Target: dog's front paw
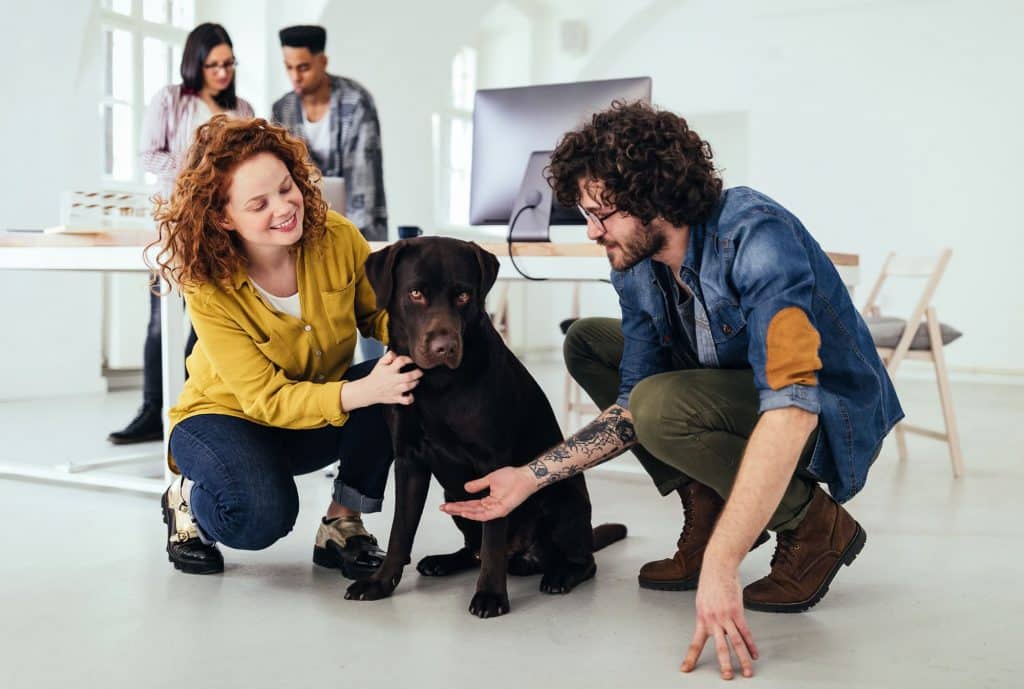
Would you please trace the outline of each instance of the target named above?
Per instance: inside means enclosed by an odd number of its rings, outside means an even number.
[[[397,581],[387,581],[370,578],[352,583],[348,588],[345,595],[345,599],[350,600],[378,600],[391,596],[397,584]]]
[[[496,617],[508,613],[510,609],[510,605],[507,593],[497,593],[485,591],[478,591],[471,601],[469,608],[470,613],[482,618]]]
[[[597,571],[594,562],[583,565],[560,568],[545,572],[540,583],[540,591],[549,594],[564,594],[568,593],[579,584],[593,577]]]

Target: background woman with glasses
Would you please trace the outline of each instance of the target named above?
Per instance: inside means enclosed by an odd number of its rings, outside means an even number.
[[[204,23],[192,30],[187,37],[180,67],[182,83],[165,86],[156,94],[146,112],[140,144],[140,158],[143,169],[157,176],[159,196],[168,199],[196,129],[216,114],[224,113],[235,117],[251,117],[255,114],[250,104],[235,95],[235,74],[237,66],[230,37],[220,24]],[[111,433],[107,438],[114,444],[125,444],[156,440],[162,438],[162,387],[160,305],[158,296],[150,294],[151,310],[144,351],[143,378],[143,403],[136,416],[124,429]],[[191,334],[186,350],[187,356],[195,342]]]

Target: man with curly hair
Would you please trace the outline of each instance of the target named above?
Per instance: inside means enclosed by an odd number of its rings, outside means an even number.
[[[691,671],[708,640],[713,638],[723,679],[733,677],[730,645],[747,677],[758,652],[742,609],[800,613],[820,601],[842,564],[850,565],[865,543],[865,531],[840,504],[859,492],[887,434],[904,413],[870,336],[832,262],[796,216],[762,193],[743,187],[724,190],[712,163],[711,149],[680,116],[640,103],[617,103],[562,139],[553,156],[548,177],[561,204],[578,206],[587,223],[588,236],[606,249],[622,313],[622,320],[594,318],[578,320],[568,332],[564,347],[568,370],[603,411],[592,423],[526,466],[502,469],[467,485],[468,491],[490,490],[487,498],[442,506],[446,512],[484,521],[505,515],[539,488],[608,460],[632,448],[663,495],[675,490],[683,500],[684,526],[673,557],[643,565],[638,576],[641,588],[696,591],[696,629],[681,669]],[[747,552],[767,540],[766,527],[778,535],[770,574],[740,590],[738,567]]]

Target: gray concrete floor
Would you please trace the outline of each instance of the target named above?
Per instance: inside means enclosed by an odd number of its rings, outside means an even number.
[[[475,583],[473,574],[426,580],[409,568],[393,599],[371,603],[344,601],[345,579],[310,564],[313,534],[332,485],[322,472],[299,478],[302,509],[293,533],[264,552],[225,551],[227,570],[222,576],[192,577],[172,571],[163,551],[164,530],[154,497],[0,478],[0,686],[9,689],[79,686],[128,687],[530,687],[718,687],[716,664],[708,652],[692,676],[677,673],[693,629],[693,594],[641,591],[634,578],[641,563],[670,554],[682,520],[676,500],[659,498],[643,477],[597,471],[588,476],[596,521],[622,521],[630,527],[630,538],[598,554],[599,576],[567,596],[551,597],[537,592],[538,578],[510,579],[511,615],[482,621],[465,612]],[[926,439],[910,439],[911,461],[900,464],[890,443],[882,452],[866,488],[848,507],[868,531],[868,543],[860,558],[837,577],[828,596],[809,613],[794,616],[747,613],[762,654],[753,682],[762,687],[1021,687],[1014,671],[1024,629],[1022,494],[1024,490],[1024,387],[965,384],[954,387],[966,454],[967,477],[954,482],[944,446]],[[0,460],[47,464],[111,454],[104,435],[129,419],[137,403],[137,392],[0,404]],[[431,494],[413,557],[456,549],[459,535],[436,507],[442,499],[436,490]],[[900,387],[906,407],[917,422],[939,422],[933,386],[915,382]],[[767,573],[771,545],[748,556],[740,571],[744,583]],[[563,379],[556,363],[531,365],[557,405]],[[382,514],[368,517],[370,528],[386,540],[391,503]]]

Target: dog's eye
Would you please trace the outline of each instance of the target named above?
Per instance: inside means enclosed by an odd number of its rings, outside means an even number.
[[[467,292],[460,292],[456,297],[456,303],[459,305],[464,305],[468,303],[470,299],[470,294]]]
[[[421,290],[417,289],[411,289],[408,293],[411,300],[418,303],[424,301],[424,296]]]

